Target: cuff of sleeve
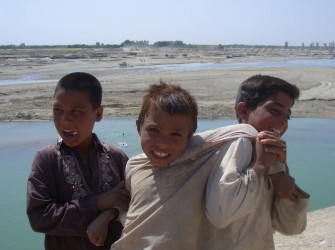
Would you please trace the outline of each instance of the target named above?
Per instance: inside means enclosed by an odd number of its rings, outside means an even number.
[[[286,168],[285,163],[281,162],[278,158],[273,165],[269,168],[266,174],[269,175],[270,175],[281,172],[286,172]]]
[[[248,187],[251,192],[254,192],[256,190],[258,185],[257,184],[260,180],[259,181],[256,173],[253,169],[248,169],[247,172],[248,179],[249,183],[248,182]]]

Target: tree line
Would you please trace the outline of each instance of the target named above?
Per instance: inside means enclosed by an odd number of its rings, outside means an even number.
[[[25,49],[48,48],[114,48],[137,47],[174,47],[178,48],[189,47],[187,48],[193,47],[204,46],[202,45],[186,44],[182,41],[178,40],[174,41],[158,41],[150,45],[148,40],[140,40],[136,41],[132,40],[126,40],[120,44],[105,44],[100,42],[96,42],[96,43],[92,45],[82,44],[60,45],[26,45],[24,42],[19,45],[12,45],[14,44],[6,45],[0,45],[0,49]],[[223,45],[219,44],[218,46],[220,49],[229,48],[246,48],[250,47],[261,48],[278,48],[283,47],[288,48],[319,49],[323,48],[328,49],[335,49],[335,42],[333,41],[329,43],[323,43],[323,46],[320,45],[319,42],[311,42],[307,47],[303,42],[301,46],[289,46],[289,42],[286,40],[283,46],[273,45],[249,45],[239,44]]]

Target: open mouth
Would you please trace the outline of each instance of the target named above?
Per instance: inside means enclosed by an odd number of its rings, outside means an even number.
[[[152,152],[155,157],[163,159],[168,157],[170,154],[166,153],[164,153],[156,151],[152,151]]]
[[[72,137],[77,135],[78,133],[75,131],[67,131],[63,130],[63,134],[67,137]]]

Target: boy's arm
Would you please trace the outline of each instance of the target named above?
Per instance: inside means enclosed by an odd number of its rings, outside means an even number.
[[[271,179],[274,186],[276,195],[275,198],[272,217],[273,223],[272,223],[275,230],[287,235],[298,234],[304,231],[306,227],[307,221],[307,213],[309,205],[309,199],[310,195],[299,188],[297,184],[294,183],[294,179],[289,175],[289,171],[286,164],[286,170],[287,171],[275,174]],[[293,182],[293,189],[291,187]]]
[[[287,235],[296,234],[303,232],[306,226],[307,218],[307,213],[309,205],[309,194],[300,189],[295,183],[295,179],[290,176],[288,167],[286,163],[286,142],[272,132],[264,131],[259,134],[260,142],[266,147],[270,145],[274,146],[268,148],[266,152],[271,152],[276,154],[278,158],[271,167],[271,171],[267,171],[271,180],[275,193],[275,197],[272,215],[272,221],[273,229]]]
[[[301,234],[305,230],[307,222],[307,214],[309,206],[309,195],[303,191],[296,185],[295,189],[300,194],[296,202],[292,201],[288,199],[276,197],[272,213],[272,221],[273,229],[285,235]]]
[[[48,234],[70,236],[85,236],[87,226],[98,214],[96,200],[95,196],[91,196],[81,199],[73,200],[65,203],[57,202],[60,196],[55,179],[57,158],[55,154],[44,151],[39,151],[35,157],[30,175],[28,179],[27,188],[27,213],[31,226],[34,231],[40,232]]]
[[[264,178],[258,178],[256,172],[251,168],[250,163],[252,156],[252,144],[250,140],[245,138],[241,138],[228,142],[219,148],[220,155],[214,165],[207,184],[206,191],[206,214],[211,223],[218,228],[222,228],[226,227],[233,222],[245,216],[250,213],[255,209],[255,205],[262,199],[261,194],[259,190],[264,181]]]
[[[111,208],[113,209],[106,210],[98,215],[88,226],[87,229],[87,234],[90,241],[93,245],[98,246],[104,246],[104,244],[107,234],[110,221],[115,220],[120,216],[119,211],[117,208]]]
[[[88,225],[100,212],[98,208],[97,198],[94,194],[87,197],[76,199],[62,203],[58,201],[60,194],[58,193],[57,186],[54,180],[56,173],[52,170],[55,169],[55,165],[50,165],[50,162],[58,162],[54,159],[50,160],[50,155],[46,155],[39,152],[36,156],[33,163],[32,170],[28,179],[27,190],[27,213],[31,226],[34,231],[55,235],[70,236],[86,236],[86,230]],[[110,204],[109,208],[119,204]]]

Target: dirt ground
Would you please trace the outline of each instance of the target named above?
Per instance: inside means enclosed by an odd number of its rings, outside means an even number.
[[[240,83],[249,77],[256,74],[270,75],[282,78],[298,86],[301,90],[301,96],[293,108],[293,117],[313,117],[335,119],[335,70],[320,68],[267,67],[261,68],[250,67],[215,70],[216,69],[160,71],[146,66],[157,65],[195,63],[230,63],[276,61],[329,58],[329,51],[309,51],[249,48],[245,49],[220,49],[213,46],[200,49],[154,49],[150,48],[142,49],[56,49],[14,50],[0,50],[0,120],[33,120],[50,119],[53,92],[56,82],[65,74],[75,71],[84,71],[94,74],[101,82],[104,90],[103,103],[105,107],[105,117],[115,117],[134,116],[138,114],[144,89],[150,84],[156,83],[161,79],[167,82],[178,84],[187,89],[196,97],[199,105],[199,118],[207,119],[228,118],[234,118],[234,103],[237,90]],[[26,80],[32,81],[28,84],[4,84]],[[129,67],[119,67],[122,62],[126,63]]]

